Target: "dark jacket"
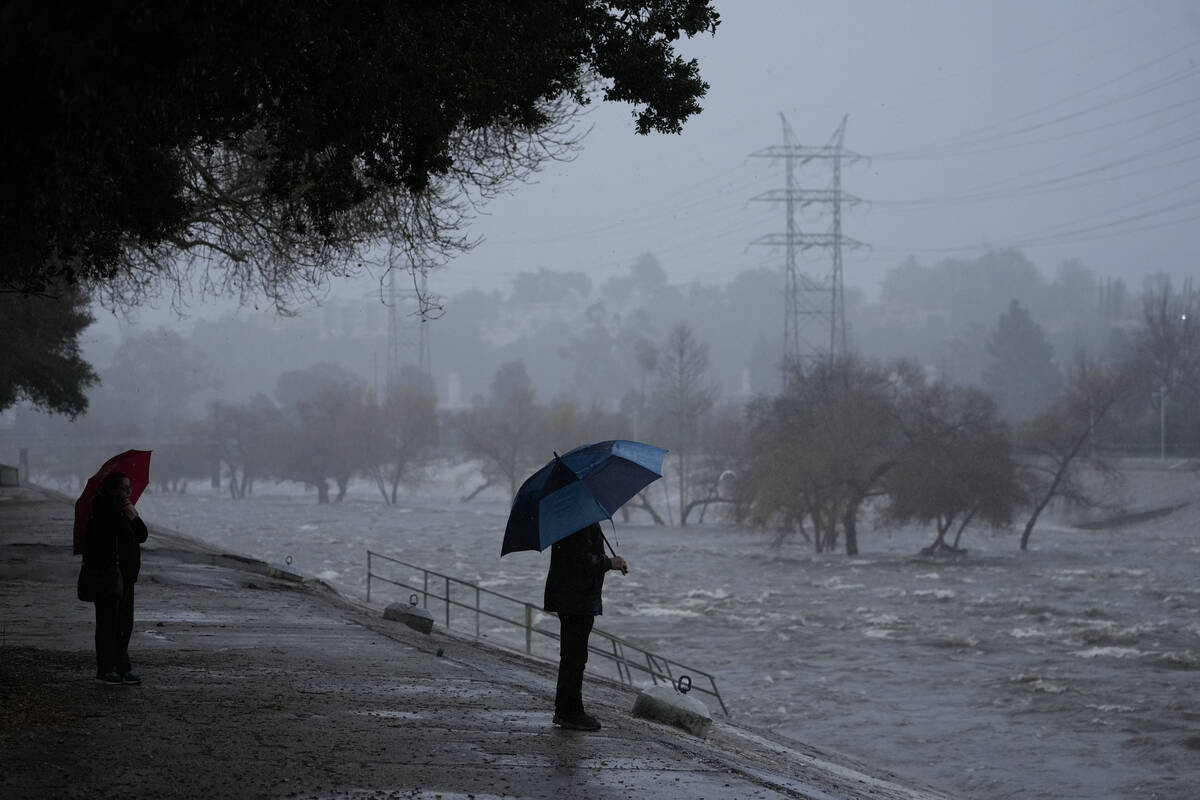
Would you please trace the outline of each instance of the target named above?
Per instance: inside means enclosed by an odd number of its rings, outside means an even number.
[[[601,527],[597,524],[593,524],[560,540],[552,545],[550,566],[545,588],[544,609],[553,612],[597,615],[602,614],[602,590],[605,573],[611,568],[611,559],[605,555]]]
[[[137,580],[140,570],[140,544],[148,539],[148,530],[140,518],[128,519],[117,502],[103,495],[98,495],[93,502],[93,507],[84,548],[83,560],[90,566],[101,568],[119,564],[123,580],[131,583]]]

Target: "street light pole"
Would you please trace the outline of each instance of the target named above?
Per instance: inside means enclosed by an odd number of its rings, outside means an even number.
[[[1160,397],[1160,460],[1165,460],[1165,399],[1167,392],[1166,386],[1160,383],[1160,389],[1159,393]]]

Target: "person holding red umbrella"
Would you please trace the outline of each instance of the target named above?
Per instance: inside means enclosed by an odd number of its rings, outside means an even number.
[[[114,575],[112,584],[97,587],[93,601],[96,615],[95,644],[98,682],[110,685],[138,685],[142,680],[132,671],[128,650],[133,627],[135,586],[140,570],[141,553],[139,545],[147,540],[148,532],[131,499],[132,488],[129,476],[119,471],[110,471],[103,479],[93,502],[82,557],[89,571]]]

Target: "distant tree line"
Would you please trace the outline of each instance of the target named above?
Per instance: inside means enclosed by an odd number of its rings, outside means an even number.
[[[158,491],[185,491],[190,480],[218,480],[233,498],[246,497],[261,481],[291,481],[313,487],[319,502],[337,502],[355,478],[370,481],[387,503],[397,503],[401,487],[418,487],[426,468],[436,460],[474,461],[481,481],[464,488],[464,500],[489,490],[511,495],[526,475],[563,449],[591,440],[634,437],[669,447],[666,476],[626,506],[660,524],[692,525],[715,514],[809,541],[815,550],[857,552],[863,519],[930,527],[930,552],[957,552],[969,528],[1021,526],[1021,547],[1027,547],[1040,515],[1055,500],[1084,505],[1102,499],[1084,477],[1106,476],[1115,454],[1197,455],[1180,443],[1200,443],[1200,351],[1195,290],[1160,278],[1151,284],[1097,352],[1078,351],[1063,364],[1027,307],[1011,301],[986,332],[978,383],[954,383],[933,363],[852,355],[788,365],[779,389],[745,401],[723,397],[711,374],[710,345],[686,322],[677,322],[660,337],[614,337],[605,348],[625,348],[631,374],[617,406],[564,392],[544,399],[520,358],[503,363],[465,409],[438,408],[433,383],[413,365],[375,385],[342,365],[323,361],[279,374],[272,388],[239,402],[219,399],[218,359],[198,350],[195,340],[161,329],[122,341],[89,396],[91,409],[73,422],[20,408],[14,430],[26,441],[58,442],[59,457],[38,460],[42,478],[77,484],[105,454],[86,452],[88,442],[155,442]]]

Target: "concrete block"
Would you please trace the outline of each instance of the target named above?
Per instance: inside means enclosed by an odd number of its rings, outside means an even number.
[[[412,628],[426,634],[431,633],[433,628],[433,618],[428,609],[418,606],[402,603],[392,603],[385,608],[383,615],[385,619],[400,621]]]
[[[684,730],[699,738],[706,738],[712,722],[711,714],[702,701],[682,693],[669,685],[658,685],[642,690],[635,700],[632,714],[636,716],[664,723]]]
[[[10,487],[14,488],[20,486],[19,469],[13,466],[0,464],[0,487]]]
[[[303,575],[294,569],[290,565],[272,564],[268,566],[267,573],[270,577],[299,582],[303,582]]]

